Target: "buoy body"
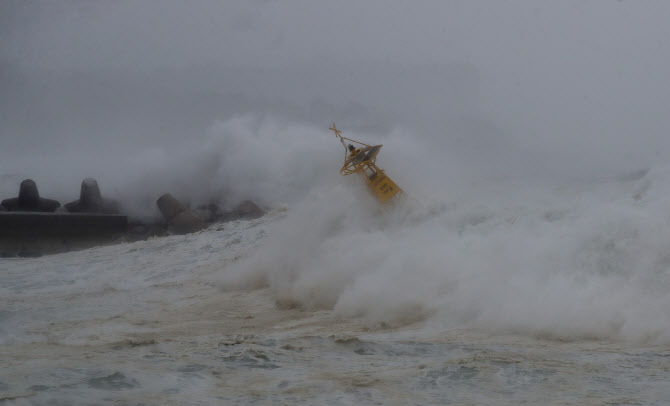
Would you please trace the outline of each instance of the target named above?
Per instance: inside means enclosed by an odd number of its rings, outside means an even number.
[[[399,193],[403,191],[394,182],[385,174],[383,170],[381,170],[371,179],[367,176],[368,185],[374,193],[381,203],[385,203],[389,201]]]

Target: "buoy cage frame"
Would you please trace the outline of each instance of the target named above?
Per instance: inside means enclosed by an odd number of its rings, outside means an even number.
[[[376,159],[380,150],[383,145],[370,145],[342,136],[340,131],[336,127],[334,122],[333,127],[329,129],[334,131],[345,149],[344,163],[340,171],[341,175],[346,176],[356,173],[361,175],[366,179],[366,183],[373,193],[382,203],[386,203],[392,199],[397,195],[402,193],[402,189],[386,175],[384,170],[379,168],[376,164]],[[361,146],[350,151],[345,141],[346,140]]]

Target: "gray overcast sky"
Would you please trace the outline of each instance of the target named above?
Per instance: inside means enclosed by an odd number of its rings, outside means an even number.
[[[276,1],[223,2],[219,1],[185,1],[31,2],[10,0],[3,3],[3,39],[9,57],[28,64],[62,68],[120,67],[133,69],[182,68],[204,65],[257,67],[290,67],[331,59],[348,66],[368,60],[407,65],[464,61],[477,65],[496,62],[506,75],[517,71],[522,77],[538,68],[548,69],[553,66],[575,67],[626,62],[627,67],[649,62],[661,62],[668,45],[666,24],[670,5],[666,2],[563,1],[559,2],[515,1],[363,1],[314,2]]]
[[[482,157],[524,155],[558,168],[566,161],[579,170],[623,170],[665,162],[669,145],[667,113],[670,102],[670,34],[670,1],[354,1],[320,2],[296,1],[5,1],[0,4],[0,62],[5,73],[1,97],[3,150],[24,153],[37,145],[57,146],[140,145],[174,142],[188,132],[203,131],[218,119],[246,113],[271,114],[320,125],[335,120],[350,128],[384,131],[397,125],[412,129],[415,135],[439,146],[480,152]]]

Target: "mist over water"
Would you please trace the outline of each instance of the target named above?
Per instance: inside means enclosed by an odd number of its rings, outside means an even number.
[[[362,317],[373,328],[396,327],[419,322],[419,328],[471,328],[492,333],[512,333],[569,340],[586,339],[620,339],[666,344],[670,338],[666,308],[670,304],[667,248],[670,241],[668,201],[670,172],[667,166],[625,177],[566,183],[559,185],[482,179],[468,183],[422,170],[394,165],[393,149],[385,156],[382,150],[378,163],[409,193],[392,207],[380,207],[356,177],[324,181],[312,187],[306,197],[290,207],[287,218],[272,227],[266,243],[250,258],[223,269],[220,285],[226,290],[271,287],[279,305],[307,309],[331,309],[343,319]],[[405,144],[400,155],[433,158],[429,150],[417,151]],[[396,180],[396,168],[405,170]]]
[[[267,208],[290,207],[286,219],[272,226],[273,235],[258,253],[221,273],[225,289],[269,286],[281,305],[332,309],[342,317],[364,317],[372,327],[416,322],[565,337],[607,337],[668,341],[667,286],[668,163],[664,153],[670,146],[667,130],[668,81],[667,5],[626,2],[564,2],[539,6],[530,0],[490,4],[466,2],[408,4],[401,2],[346,2],[333,6],[287,2],[249,2],[241,4],[162,2],[160,9],[135,2],[46,4],[11,1],[1,4],[0,193],[4,199],[15,196],[21,179],[34,178],[42,195],[65,202],[76,200],[82,178],[96,177],[104,196],[119,199],[131,216],[156,216],[155,199],[166,191],[193,205],[214,201],[227,207],[249,198]],[[334,120],[349,138],[384,144],[378,163],[408,194],[394,209],[380,209],[356,178],[338,176],[344,151],[328,128]]]
[[[668,124],[670,53],[669,2],[512,0],[503,2],[448,1],[226,2],[215,0],[140,2],[134,0],[45,2],[0,0],[0,200],[16,196],[22,179],[34,178],[42,196],[66,203],[77,199],[83,178],[97,178],[103,197],[119,200],[131,220],[157,220],[156,198],[167,191],[191,206],[213,202],[229,209],[248,198],[269,211],[261,218],[215,224],[202,231],[33,258],[0,258],[0,360],[0,400],[22,404],[380,404],[670,404],[667,382],[670,328],[670,174]],[[359,176],[340,176],[345,150],[329,128],[334,121],[345,137],[383,146],[376,162],[406,193],[391,205],[380,206]]]

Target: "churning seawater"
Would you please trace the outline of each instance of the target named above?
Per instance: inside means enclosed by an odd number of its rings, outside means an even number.
[[[52,405],[87,404],[161,405],[250,404],[526,404],[661,405],[670,403],[670,322],[669,318],[670,216],[668,171],[660,168],[630,179],[613,179],[563,188],[517,188],[512,191],[431,200],[410,196],[391,208],[380,209],[355,180],[311,191],[303,201],[255,220],[215,225],[201,233],[107,246],[35,259],[0,259],[0,398],[7,404]]]

